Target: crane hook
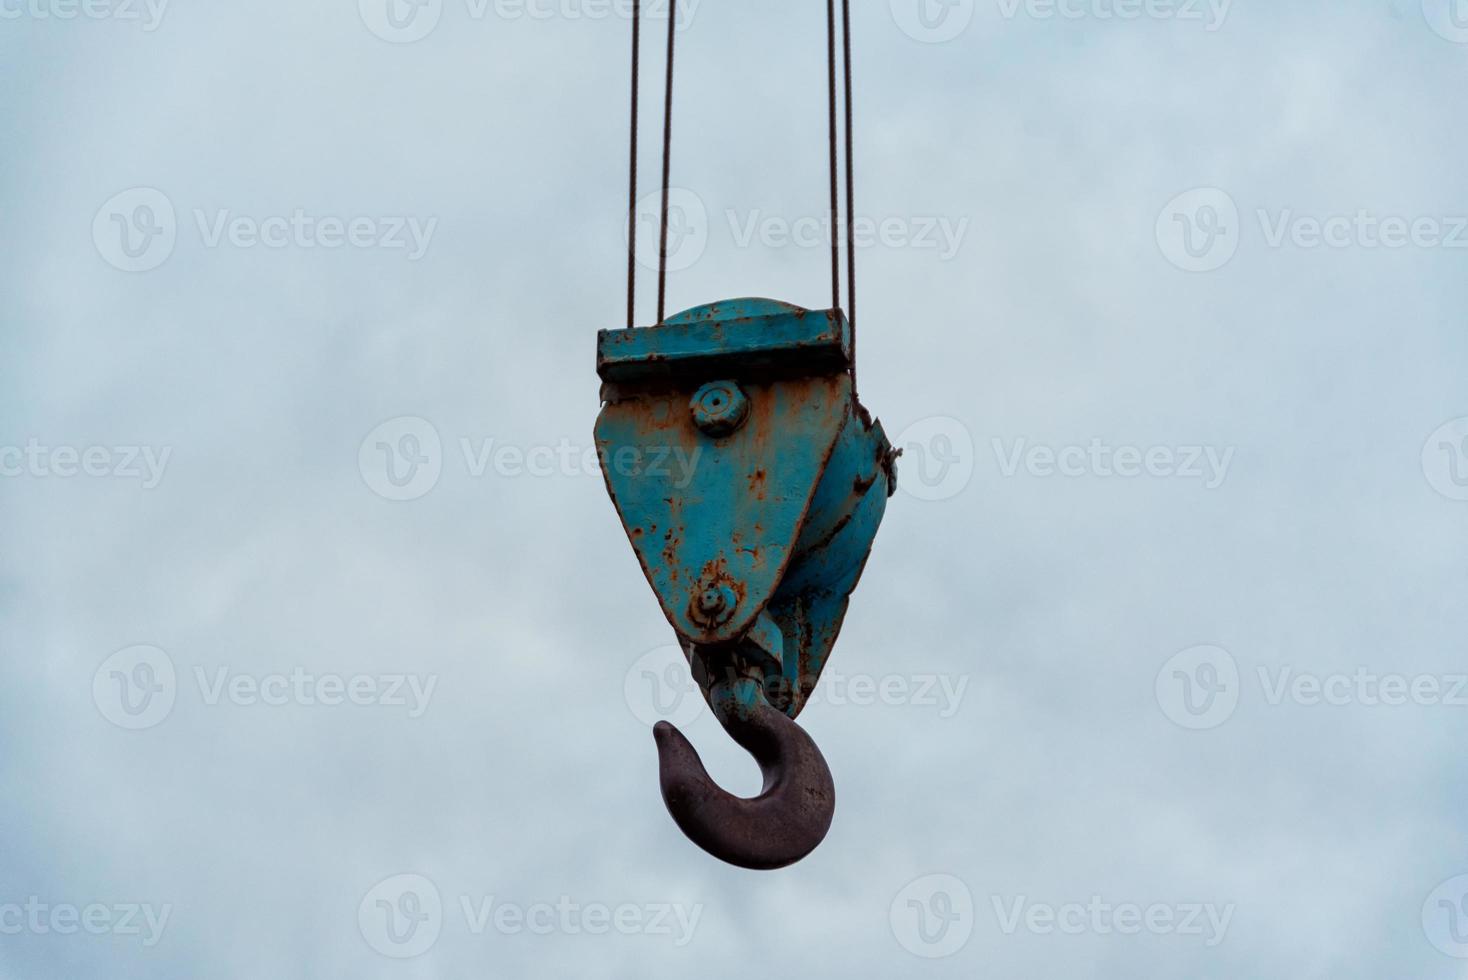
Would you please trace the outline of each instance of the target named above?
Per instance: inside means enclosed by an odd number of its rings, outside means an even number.
[[[738,798],[714,784],[695,749],[683,734],[669,722],[659,722],[653,730],[659,754],[661,790],[667,809],[684,834],[706,851],[728,863],[755,870],[773,870],[793,864],[809,854],[825,838],[834,816],[835,794],[830,769],[815,742],[794,721],[768,704],[759,681],[748,676],[714,682],[708,699],[723,728],[757,760],[764,778],[762,793],[752,798]]]

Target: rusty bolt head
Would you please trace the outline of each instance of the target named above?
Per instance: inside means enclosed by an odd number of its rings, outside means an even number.
[[[726,436],[737,430],[747,418],[749,407],[748,399],[735,381],[718,381],[704,385],[694,395],[689,406],[694,423],[705,434],[715,437]]]
[[[727,584],[714,582],[703,584],[695,588],[690,607],[691,618],[707,628],[715,627],[728,620],[732,615],[737,604],[737,596]]]

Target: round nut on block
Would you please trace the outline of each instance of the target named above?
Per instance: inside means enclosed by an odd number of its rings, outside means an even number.
[[[748,398],[734,381],[718,381],[704,385],[693,396],[690,406],[693,421],[700,431],[712,437],[726,436],[737,430],[746,420],[749,410]]]
[[[706,582],[694,588],[690,608],[690,616],[697,623],[707,628],[713,628],[728,620],[733,614],[738,602],[737,596],[728,584],[720,582]]]

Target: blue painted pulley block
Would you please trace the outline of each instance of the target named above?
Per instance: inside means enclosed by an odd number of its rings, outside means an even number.
[[[839,310],[813,311],[768,299],[739,299],[697,307],[650,328],[600,331],[596,368],[603,382],[596,438],[608,490],[645,575],[687,655],[695,678],[724,726],[766,765],[749,729],[769,707],[793,720],[809,699],[825,667],[895,484],[894,452],[882,429],[856,400],[851,373],[851,329]],[[698,785],[699,764],[682,793],[677,805],[701,811],[714,838],[728,837],[736,821],[728,806],[772,801],[780,772],[766,769],[766,794],[750,802]],[[755,825],[749,828],[751,854],[729,854],[728,840],[701,841],[668,798],[679,825],[702,845],[734,863],[766,868],[789,862]],[[798,727],[763,719],[775,737],[806,738]],[[669,732],[662,729],[664,797],[669,798]],[[680,466],[637,466],[636,461],[673,458]],[[771,805],[764,812],[774,820],[784,812]]]
[[[810,311],[770,300],[746,299],[701,306],[647,329],[602,331],[597,341],[604,406],[595,431],[608,489],[648,581],[708,693],[711,670],[726,668],[730,653],[760,668],[766,700],[793,718],[798,715],[827,661],[895,483],[892,449],[882,429],[855,400],[850,375],[850,337],[845,318],[838,311]],[[617,466],[621,460],[680,459],[680,467]]]

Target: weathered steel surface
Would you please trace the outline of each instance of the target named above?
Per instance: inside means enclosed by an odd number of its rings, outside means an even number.
[[[708,436],[693,423],[688,389],[642,391],[606,405],[595,431],[607,484],[644,571],[675,631],[692,643],[714,645],[731,642],[745,633],[772,596],[784,573],[817,483],[845,422],[850,400],[841,398],[845,376],[741,385],[749,402],[748,418],[738,430],[724,437]],[[701,618],[694,602],[708,589],[729,589],[731,602],[715,617]],[[619,461],[660,459],[685,461],[686,466],[622,466]]]
[[[606,402],[595,430],[606,482],[643,570],[674,630],[690,653],[694,673],[707,697],[717,672],[754,666],[765,677],[766,699],[791,717],[797,716],[819,679],[860,575],[891,489],[891,448],[883,432],[855,402],[846,370],[850,331],[838,311],[810,312],[770,300],[736,300],[691,310],[654,329],[602,331],[597,351]]]
[[[893,484],[892,449],[879,423],[867,423],[861,413],[849,416],[812,501],[805,524],[795,546],[795,557],[766,611],[780,624],[783,636],[793,639],[795,650],[787,648],[779,685],[767,676],[766,684],[771,703],[795,718],[814,689],[841,628],[849,599],[864,569]]]
[[[643,383],[656,380],[734,377],[774,370],[782,374],[818,374],[844,371],[850,362],[851,332],[845,319],[838,311],[808,311],[789,304],[766,300],[735,300],[696,308],[677,315],[657,328],[601,331],[598,338],[598,374],[609,383]]]

